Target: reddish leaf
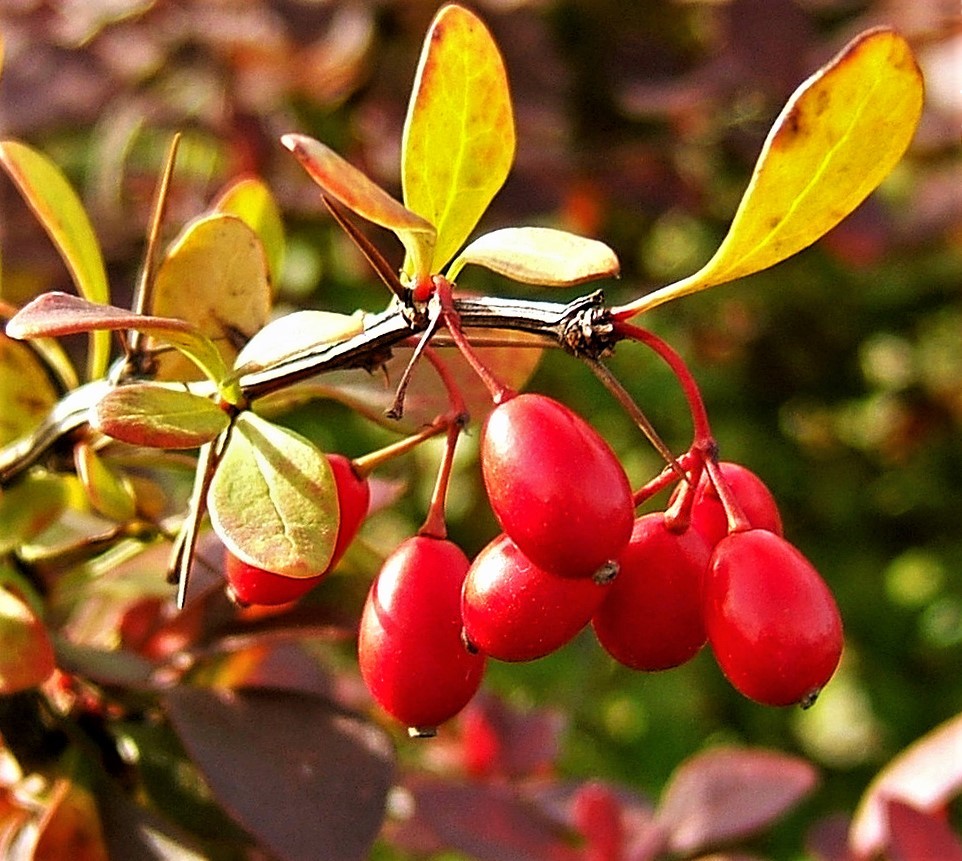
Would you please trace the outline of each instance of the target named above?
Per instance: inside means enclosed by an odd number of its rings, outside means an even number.
[[[888,840],[888,826],[884,811],[884,802],[893,799],[901,800],[923,811],[940,807],[962,789],[962,714],[943,724],[904,750],[877,775],[863,797],[855,814],[850,841],[852,848],[859,854],[870,856],[882,850]]]
[[[851,820],[847,814],[836,814],[820,820],[808,829],[805,841],[807,853],[818,861],[855,861],[855,857],[848,845],[848,836]]]
[[[962,844],[944,820],[923,812],[912,806],[896,799],[885,799],[884,805],[887,814],[890,837],[888,857],[893,861],[962,861]]]
[[[290,692],[261,690],[219,691],[182,687],[168,692],[164,705],[178,735],[224,809],[280,861],[359,861],[366,858],[381,825],[385,799],[393,777],[393,756],[387,736],[358,717],[339,710],[324,699]]]
[[[755,833],[792,807],[814,788],[818,777],[814,767],[802,759],[763,749],[716,748],[692,757],[679,767],[669,782],[658,812],[658,821],[668,834],[669,846],[676,852],[690,854]]]
[[[507,786],[484,784],[461,784],[426,777],[411,779],[407,786],[413,806],[413,811],[403,830],[399,831],[395,843],[407,845],[404,832],[412,834],[423,846],[433,843],[437,846],[453,849],[480,861],[581,861],[581,854],[571,847],[564,830]]]

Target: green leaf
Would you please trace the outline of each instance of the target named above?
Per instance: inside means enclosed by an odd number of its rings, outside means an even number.
[[[87,495],[88,500],[93,509],[106,518],[122,522],[132,519],[136,513],[136,499],[131,485],[109,467],[89,443],[84,442],[74,446],[74,459],[77,475]]]
[[[771,266],[809,246],[848,215],[881,183],[906,151],[920,119],[923,100],[922,76],[906,40],[890,29],[880,28],[865,32],[847,45],[836,58],[803,83],[786,105],[769,134],[727,236],[711,260],[696,273],[612,312],[622,320],[681,296],[740,278]]]
[[[467,246],[451,265],[448,277],[455,279],[463,266],[469,264],[481,265],[501,275],[523,283],[544,286],[571,286],[600,278],[616,276],[620,269],[618,259],[612,250],[602,242],[555,229],[538,227],[503,228],[483,235]]]
[[[394,232],[404,245],[414,273],[431,274],[430,266],[436,240],[436,228],[423,218],[406,208],[359,170],[322,143],[304,135],[288,134],[281,139],[283,145],[290,150],[326,195],[336,200],[364,219]]]
[[[249,342],[241,349],[235,361],[235,368],[240,372],[249,373],[278,363],[325,343],[332,343],[344,340],[362,332],[364,327],[363,316],[358,313],[352,315],[316,310],[300,310],[274,319],[253,336]]]
[[[326,570],[332,556],[339,522],[339,508],[333,475],[325,455],[308,440],[292,431],[273,424],[251,412],[244,412],[238,416],[208,492],[207,503],[213,527],[230,552],[247,563],[282,575],[300,578],[314,576]]]
[[[0,162],[17,186],[21,194],[41,222],[64,261],[80,295],[93,302],[105,303],[109,301],[109,288],[101,249],[90,221],[77,194],[59,168],[45,156],[20,142],[8,140],[0,143]],[[94,332],[91,337],[91,350],[88,362],[89,379],[98,379],[104,375],[109,360],[110,342],[108,333]]]
[[[187,321],[218,346],[221,366],[230,366],[236,356],[239,342],[245,342],[268,321],[271,307],[271,293],[264,249],[257,235],[246,223],[236,216],[217,213],[196,219],[186,226],[158,267],[153,287],[150,311],[155,315]],[[170,356],[161,358],[159,378],[184,380],[196,375],[184,362]]]
[[[169,449],[195,448],[214,439],[229,427],[229,417],[211,400],[182,390],[155,383],[133,383],[113,388],[91,408],[89,420],[92,427],[113,438],[135,445]]]
[[[27,346],[0,333],[0,446],[7,444],[32,430],[39,423],[58,400],[58,394],[46,370],[34,351]]]
[[[30,473],[12,487],[5,488],[0,496],[0,555],[5,554],[33,538],[55,522],[67,506],[67,487],[62,477],[44,473]]]
[[[236,216],[246,223],[259,237],[266,254],[271,285],[276,289],[280,279],[285,255],[285,232],[279,208],[269,188],[259,178],[246,177],[233,183],[224,190],[212,207],[215,212]]]
[[[115,306],[97,304],[73,295],[54,291],[40,295],[26,305],[7,323],[6,334],[18,339],[53,337],[97,330],[135,330],[147,333],[177,349],[197,365],[209,379],[219,384],[227,379],[229,371],[213,341],[198,330],[193,324],[180,319],[143,315]],[[237,393],[225,390],[223,394],[233,401]]]
[[[402,184],[404,205],[430,223],[437,229],[437,243],[427,272],[419,268],[417,260],[407,259],[403,270],[410,276],[438,273],[464,243],[508,175],[515,153],[515,131],[510,94],[502,57],[487,28],[472,12],[454,4],[445,6],[437,13],[424,42],[406,119],[402,143]]]

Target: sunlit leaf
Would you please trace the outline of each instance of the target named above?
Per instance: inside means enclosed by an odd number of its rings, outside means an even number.
[[[207,499],[212,524],[219,537],[234,555],[250,564],[285,576],[300,577],[315,576],[326,569],[333,553],[339,519],[339,510],[334,479],[326,456],[307,439],[292,431],[273,424],[251,412],[243,412],[237,419],[210,488]]]
[[[193,324],[181,319],[136,314],[125,309],[91,302],[74,295],[53,291],[39,296],[23,308],[7,323],[6,334],[18,339],[29,339],[39,337],[53,337],[97,330],[136,330],[150,334],[184,354],[213,381],[220,382],[228,376],[228,369],[216,345]]]
[[[394,232],[403,243],[415,273],[429,273],[436,240],[436,229],[430,222],[406,208],[363,173],[322,143],[304,135],[286,134],[280,140],[293,154],[326,195],[336,200],[364,219]]]
[[[179,684],[164,696],[164,710],[215,798],[274,857],[291,861],[319,859],[326,861],[362,861],[370,857],[371,846],[382,825],[386,798],[394,776],[392,744],[382,730],[320,697],[279,690],[212,691]]]
[[[264,182],[255,177],[244,177],[227,187],[213,205],[214,211],[236,216],[246,223],[259,236],[267,258],[271,284],[276,289],[279,282],[285,255],[285,233],[280,211],[273,195]]]
[[[0,588],[0,695],[7,695],[39,685],[53,672],[55,665],[53,648],[44,626],[27,603],[17,595],[5,588]]]
[[[765,269],[807,247],[846,217],[882,182],[902,156],[914,135],[922,110],[924,83],[908,42],[892,30],[879,28],[860,35],[841,51],[837,57],[802,84],[788,102],[770,132],[726,238],[710,261],[696,273],[614,311],[621,319],[646,311],[664,302]]]
[[[5,488],[0,496],[0,555],[9,552],[38,534],[56,521],[67,505],[68,493],[64,479],[59,476],[43,473],[29,473],[15,485]]]
[[[452,263],[448,275],[453,281],[465,264],[477,264],[521,283],[546,286],[571,286],[605,277],[617,276],[620,269],[617,257],[607,245],[599,241],[555,229],[541,227],[502,228],[483,235],[472,241]]]
[[[267,367],[321,344],[338,342],[360,333],[363,329],[363,318],[360,314],[348,315],[317,310],[300,310],[274,319],[265,326],[242,348],[235,361],[235,367],[246,372]]]
[[[212,400],[185,391],[151,383],[135,383],[117,387],[111,390],[92,407],[89,418],[92,427],[116,439],[135,445],[171,449],[195,448],[214,439],[229,426],[229,417]]]
[[[258,235],[241,219],[233,215],[215,214],[196,219],[187,225],[158,266],[153,288],[150,312],[155,315],[188,321],[216,344],[224,363],[229,366],[233,363],[239,347],[268,321],[271,304],[271,294],[265,252]],[[195,376],[191,367],[171,356],[164,356],[160,362],[161,378],[184,380]]]
[[[515,136],[511,100],[503,59],[487,28],[475,15],[459,5],[448,4],[438,12],[425,39],[407,113],[402,142],[402,183],[404,205],[436,227],[437,239],[429,271],[436,274],[462,246],[506,178],[514,158]],[[416,260],[407,259],[404,268],[408,275],[424,274]]]
[[[33,429],[57,401],[57,392],[41,362],[30,348],[0,333],[0,445],[5,445]]]
[[[17,141],[0,141],[0,161],[43,226],[63,259],[80,294],[92,302],[105,303],[109,301],[109,288],[101,249],[89,219],[78,196],[59,168],[44,155]],[[90,379],[100,378],[106,370],[109,359],[110,342],[108,333],[94,332],[91,337],[91,352],[88,363]]]
[[[937,810],[962,791],[962,715],[958,715],[942,724],[902,751],[877,774],[860,801],[853,820],[850,838],[851,847],[861,856],[870,857],[882,851],[887,844],[889,827],[885,811],[885,800],[898,799],[924,812]]]
[[[90,444],[81,442],[74,447],[74,458],[77,475],[87,494],[88,500],[95,511],[110,519],[124,521],[131,519],[136,513],[136,500],[131,486],[119,475],[110,468]]]

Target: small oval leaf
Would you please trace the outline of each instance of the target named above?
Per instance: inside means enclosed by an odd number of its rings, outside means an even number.
[[[37,355],[27,346],[0,333],[0,446],[6,445],[34,428],[42,420],[57,401],[57,392]]]
[[[503,59],[489,31],[477,16],[457,4],[447,4],[437,14],[425,38],[404,127],[402,143],[402,183],[404,205],[433,225],[437,231],[437,242],[427,271],[437,274],[463,244],[508,175],[515,154],[515,130],[510,93]],[[408,275],[426,274],[414,260],[407,260],[404,268]]]
[[[292,357],[301,352],[325,343],[332,343],[347,339],[363,331],[363,318],[361,314],[348,315],[317,310],[301,310],[276,318],[264,326],[240,351],[235,361],[235,368],[246,373],[265,368]]]
[[[651,293],[613,312],[617,318],[627,318],[673,299],[761,271],[806,248],[846,217],[880,184],[903,155],[913,136],[921,115],[924,88],[921,73],[907,41],[889,28],[875,28],[855,38],[830,62],[801,85],[787,103],[770,132],[725,240],[708,263],[693,275]]]
[[[542,227],[502,228],[483,235],[471,242],[451,264],[448,276],[454,280],[464,265],[473,264],[483,266],[499,274],[522,283],[545,286],[573,286],[600,278],[617,276],[620,270],[619,262],[614,252],[602,242],[560,230]]]
[[[230,552],[247,563],[281,575],[301,578],[315,576],[326,569],[333,554],[339,520],[339,509],[334,478],[326,456],[304,436],[273,424],[251,412],[244,412],[237,418],[209,489],[207,501],[213,527]]]
[[[229,185],[212,205],[215,212],[236,216],[246,223],[260,238],[267,260],[271,284],[276,288],[279,282],[285,255],[285,233],[280,211],[276,201],[268,186],[257,177],[245,177]]]
[[[394,232],[403,243],[415,273],[430,274],[430,266],[436,239],[436,228],[428,221],[406,208],[364,174],[325,145],[309,137],[298,134],[288,134],[281,137],[282,144],[290,150],[325,194],[333,198],[364,219]]]
[[[111,389],[90,410],[89,421],[93,428],[115,439],[135,445],[167,449],[185,449],[194,448],[211,441],[228,428],[230,419],[212,400],[183,390],[152,383],[133,383]]]
[[[85,210],[78,196],[62,172],[48,157],[17,141],[0,141],[0,162],[17,186],[20,192],[43,226],[63,259],[80,294],[92,302],[105,303],[109,301],[109,288],[101,248]],[[110,343],[107,333],[93,333],[91,341],[91,351],[88,363],[90,379],[98,379],[105,373],[109,359]]]
[[[50,639],[44,626],[27,603],[12,592],[0,587],[0,695],[7,695],[40,685],[55,669],[54,651]]]
[[[31,472],[16,484],[4,488],[0,500],[0,555],[5,554],[33,538],[56,521],[67,506],[68,498],[67,486],[63,477],[42,472]]]
[[[215,213],[194,220],[186,226],[158,266],[151,299],[151,313],[166,318],[174,318],[192,323],[202,334],[215,343],[225,366],[232,364],[241,343],[246,341],[268,321],[271,307],[271,294],[265,252],[258,236],[249,225],[234,215]],[[188,380],[197,377],[193,369],[174,356],[161,356],[159,377],[166,379]]]
[[[110,519],[122,522],[132,519],[136,513],[136,498],[131,485],[109,467],[89,443],[83,442],[74,446],[74,459],[77,475],[87,495],[88,500],[95,511]]]

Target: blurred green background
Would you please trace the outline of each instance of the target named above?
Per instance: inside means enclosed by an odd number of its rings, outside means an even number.
[[[951,0],[639,0],[480,0],[472,6],[486,20],[504,53],[515,101],[519,143],[516,166],[481,227],[547,223],[602,238],[619,252],[624,276],[602,287],[616,303],[696,270],[721,241],[768,129],[792,89],[857,33],[876,24],[894,25],[912,40],[927,79],[927,106],[915,144],[892,176],[856,213],[813,248],[763,274],[656,309],[644,322],[683,353],[700,382],[723,458],[742,462],[763,476],[781,504],[787,535],[819,568],[837,595],[846,624],[847,648],[840,672],[812,711],[766,709],[733,693],[706,653],[682,669],[651,677],[616,667],[588,636],[532,665],[491,667],[488,685],[516,705],[560,708],[568,723],[561,769],[572,777],[608,777],[656,795],[675,765],[707,743],[727,739],[799,752],[816,761],[825,776],[819,793],[770,839],[778,855],[800,848],[798,823],[835,809],[851,811],[870,778],[895,752],[962,708],[962,160],[962,22]],[[279,296],[284,306],[379,310],[387,296],[346,240],[323,215],[314,189],[277,139],[292,130],[325,140],[390,190],[398,190],[400,135],[421,39],[439,3],[288,0],[145,2],[2,0],[0,15],[7,51],[0,86],[0,134],[26,139],[58,160],[81,189],[107,253],[117,303],[135,279],[155,177],[172,131],[187,133],[171,202],[174,226],[199,211],[221,185],[241,171],[265,176],[284,210],[291,245]],[[661,469],[657,456],[592,376],[567,355],[548,354],[529,386],[556,395],[589,417],[612,440],[637,486]],[[40,290],[66,287],[56,254],[5,179],[0,185],[3,299],[17,303]],[[622,346],[610,364],[676,452],[686,448],[691,430],[678,385],[642,347]],[[384,546],[417,528],[434,480],[435,449],[397,465],[412,492],[365,527],[370,544]],[[450,501],[451,533],[470,553],[495,533],[471,453],[476,434],[464,444]],[[321,405],[293,419],[324,446],[357,455],[391,437],[337,405]],[[463,286],[515,296],[528,290],[471,272]],[[371,233],[392,261],[400,256],[392,236]]]

